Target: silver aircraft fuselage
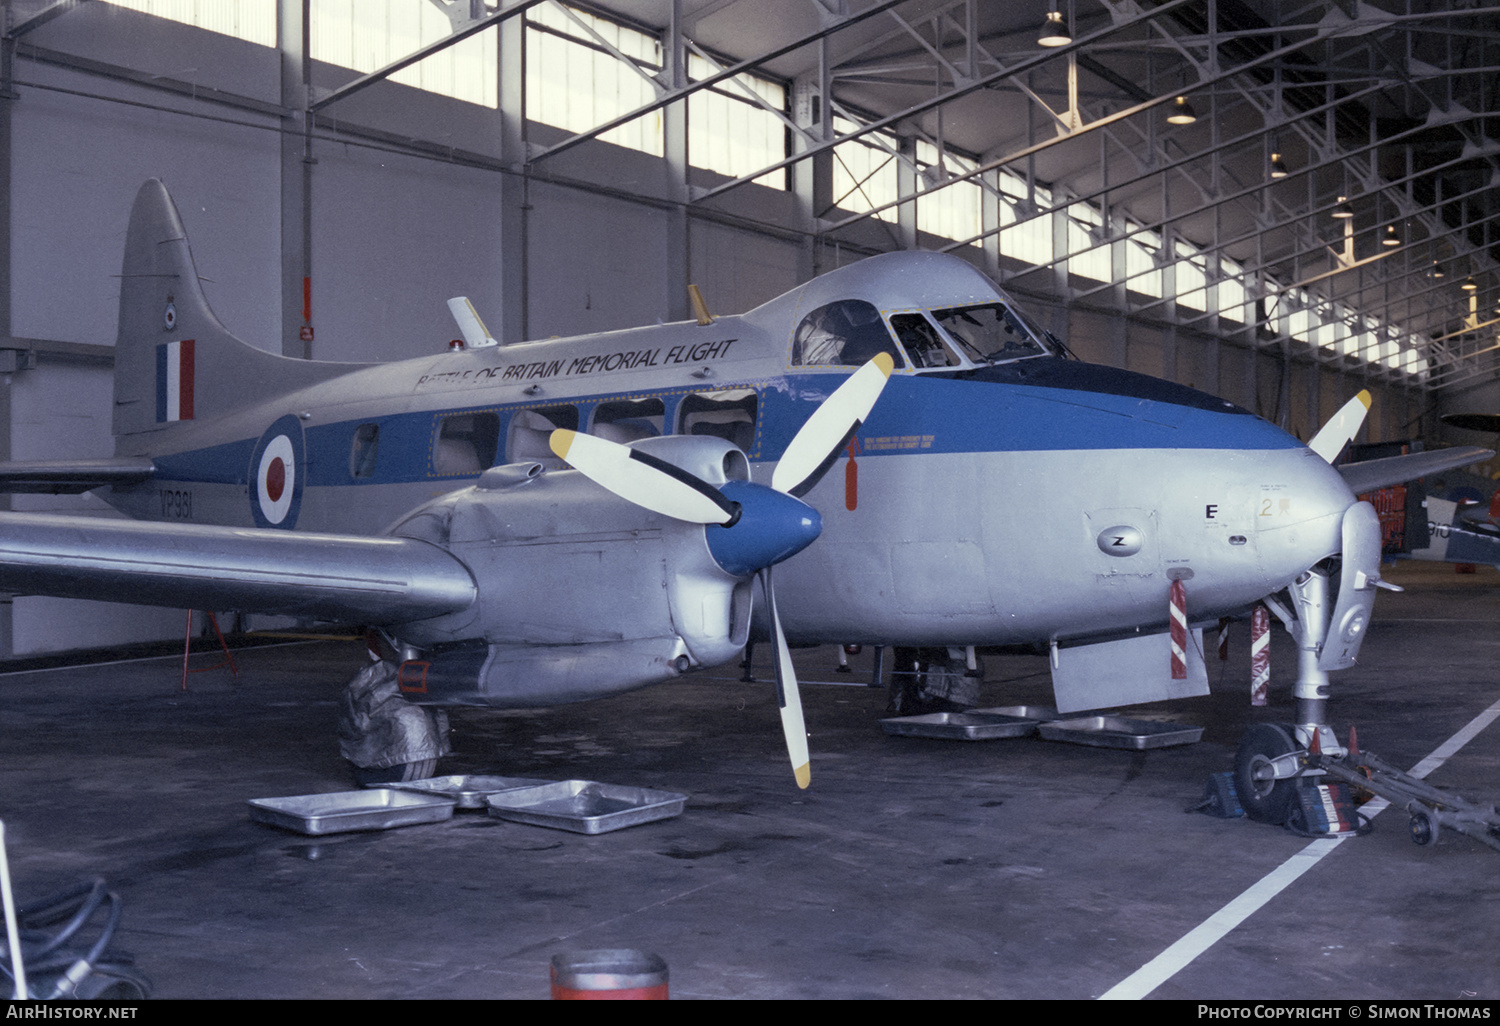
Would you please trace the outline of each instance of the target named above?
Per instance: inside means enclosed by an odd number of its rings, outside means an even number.
[[[1336,471],[1298,440],[1240,408],[1182,385],[1064,358],[1056,349],[1012,360],[980,360],[953,350],[946,365],[925,367],[910,346],[891,345],[902,357],[880,401],[831,472],[805,497],[823,515],[823,536],[777,572],[781,616],[792,641],[984,645],[1077,638],[1164,625],[1171,579],[1185,579],[1194,620],[1218,617],[1272,594],[1340,547],[1340,522],[1355,498]],[[157,469],[151,482],[102,493],[121,510],[142,519],[377,535],[421,503],[472,483],[484,465],[547,458],[535,443],[548,427],[678,433],[706,407],[743,417],[736,429],[757,481],[766,481],[794,432],[853,368],[798,360],[798,330],[810,312],[847,298],[874,304],[890,334],[937,310],[1010,302],[989,280],[957,258],[903,252],[832,271],[742,316],[444,353],[385,365],[352,365],[319,383],[223,412],[199,408],[194,420],[122,437],[120,456],[150,455]],[[268,440],[287,436],[292,475],[272,506],[263,493]]]

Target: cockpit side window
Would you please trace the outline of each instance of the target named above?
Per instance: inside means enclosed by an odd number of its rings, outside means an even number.
[[[918,313],[893,314],[890,319],[891,327],[916,368],[943,368],[961,365],[961,360],[953,350],[942,340],[938,331],[924,316]]]
[[[844,300],[824,306],[808,314],[799,325],[793,337],[791,363],[795,366],[859,366],[882,352],[889,354],[898,368],[905,366],[905,362],[898,350],[877,309],[870,303],[858,300]]]
[[[994,363],[1050,354],[1039,333],[1034,333],[1024,318],[1004,304],[984,305],[934,310],[933,317],[971,360],[977,363]]]

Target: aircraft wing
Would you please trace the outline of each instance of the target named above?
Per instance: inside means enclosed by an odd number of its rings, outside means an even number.
[[[197,609],[258,611],[374,625],[415,621],[466,609],[478,592],[467,568],[442,549],[420,540],[290,532],[277,530],[174,524],[47,514],[0,513],[0,588],[13,592]]]
[[[155,468],[151,460],[145,457],[111,458],[47,461],[14,461],[0,462],[0,493],[76,494],[106,485],[117,484],[125,485],[143,482],[154,475]]]
[[[1454,447],[1342,465],[1336,468],[1356,495],[1485,460],[1495,455],[1494,451],[1477,447]]]

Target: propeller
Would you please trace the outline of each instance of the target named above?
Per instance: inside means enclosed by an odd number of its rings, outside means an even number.
[[[818,483],[871,412],[894,367],[889,354],[879,354],[853,374],[822,403],[792,439],[773,474],[771,487],[745,481],[731,481],[717,488],[693,474],[648,453],[598,437],[564,429],[555,430],[548,439],[553,452],[597,484],[644,509],[681,521],[706,525],[706,541],[716,562],[727,572],[739,577],[758,575],[765,597],[776,653],[777,696],[787,745],[798,787],[806,789],[810,782],[809,753],[798,684],[775,601],[771,567],[813,543],[822,529],[819,513],[800,499]]]
[[[1372,401],[1370,393],[1366,390],[1362,390],[1329,419],[1308,444],[1307,446],[1331,465],[1347,443],[1351,441],[1362,425]]]
[[[869,414],[880,395],[894,367],[892,356],[881,352],[853,374],[820,405],[791,441],[773,473],[771,487],[799,498],[811,491],[830,467]]]

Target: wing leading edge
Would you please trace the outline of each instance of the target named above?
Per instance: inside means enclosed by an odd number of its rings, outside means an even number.
[[[1494,450],[1475,447],[1453,447],[1342,465],[1336,468],[1356,495],[1376,489],[1406,482],[1425,476],[1482,461],[1494,456]]]
[[[467,567],[440,548],[416,539],[366,537],[196,525],[178,525],[47,514],[0,513],[0,588],[14,592],[201,609],[257,611],[375,625],[412,622],[467,609],[478,592]]]

